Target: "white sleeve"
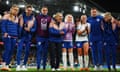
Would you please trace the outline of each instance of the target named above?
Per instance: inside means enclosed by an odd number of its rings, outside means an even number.
[[[90,23],[87,23],[87,28],[89,33],[91,31],[91,27]]]
[[[77,30],[79,30],[81,26],[81,24],[78,24],[77,26]]]
[[[79,24],[77,28],[77,30],[80,30],[81,32],[85,30],[85,27],[80,24]]]
[[[90,28],[90,23],[87,23],[87,27]]]

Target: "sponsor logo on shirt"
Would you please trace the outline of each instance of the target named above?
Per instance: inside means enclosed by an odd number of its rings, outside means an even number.
[[[47,30],[47,19],[43,18],[41,20],[41,29],[43,30]]]

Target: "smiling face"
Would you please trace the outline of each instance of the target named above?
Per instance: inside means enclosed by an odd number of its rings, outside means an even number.
[[[97,9],[93,8],[92,10],[91,8],[91,16],[96,17],[98,13]]]
[[[84,24],[87,20],[87,16],[86,15],[82,15],[81,18],[81,22],[84,22]]]
[[[41,12],[43,15],[47,15],[48,13],[48,8],[47,7],[43,7],[41,10]]]
[[[27,15],[31,15],[33,10],[32,11],[32,6],[27,6],[25,10],[25,11]]]
[[[10,10],[10,13],[16,16],[18,14],[19,10],[18,6],[14,5],[13,5]]]
[[[72,22],[73,24],[73,16],[70,14],[69,14],[65,16],[65,22]]]
[[[58,22],[62,22],[63,18],[63,17],[62,13],[57,13],[55,17],[55,18]]]

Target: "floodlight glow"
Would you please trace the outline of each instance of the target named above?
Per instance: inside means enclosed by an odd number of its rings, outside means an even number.
[[[80,12],[82,12],[82,8],[80,8]]]
[[[23,4],[17,5],[21,8],[24,8],[26,6]]]
[[[106,14],[102,13],[99,15],[103,16]]]
[[[36,9],[36,13],[39,13],[41,11],[37,10]]]
[[[84,7],[86,10],[86,5],[84,3]]]
[[[79,10],[79,6],[74,6],[73,10],[76,12],[80,11]]]
[[[7,0],[6,2],[7,6],[10,2]]]
[[[85,13],[85,9],[83,9],[83,13]]]
[[[32,8],[33,11],[35,11],[35,8]]]

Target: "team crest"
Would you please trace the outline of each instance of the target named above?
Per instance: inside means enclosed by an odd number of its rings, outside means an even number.
[[[41,42],[38,42],[38,45],[41,45]]]
[[[93,45],[92,41],[91,43],[90,41],[90,45]]]
[[[73,46],[73,43],[71,41],[70,45]]]
[[[64,47],[64,44],[61,45]]]
[[[77,44],[78,48],[80,45],[78,42]]]
[[[98,22],[101,20],[98,18],[95,20]]]

